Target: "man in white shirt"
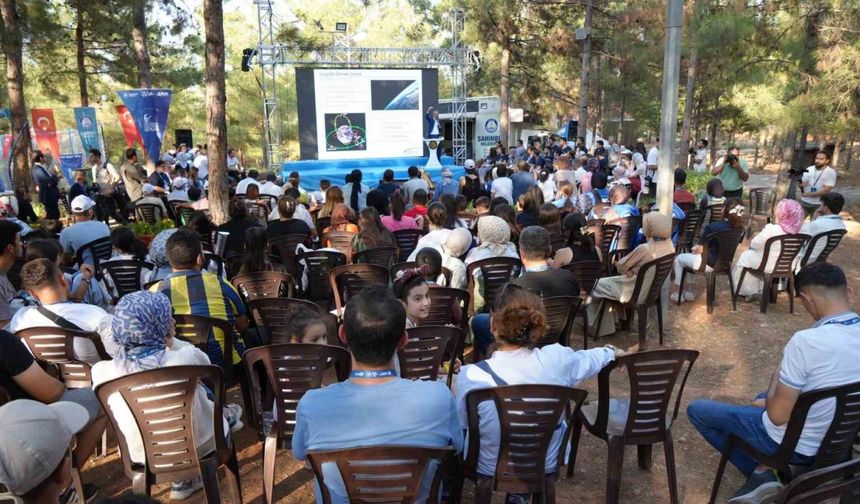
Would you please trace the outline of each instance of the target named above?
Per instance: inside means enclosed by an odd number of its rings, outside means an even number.
[[[401,185],[400,189],[408,208],[412,208],[412,197],[415,191],[421,189],[427,193],[431,192],[427,183],[421,178],[420,170],[415,166],[410,166],[408,169],[409,180]],[[344,190],[344,195],[346,198],[346,194]]]
[[[707,171],[708,141],[705,139],[700,139],[697,143],[694,158],[694,170],[697,172],[702,172]]]
[[[846,277],[839,267],[826,263],[812,263],[802,269],[796,278],[796,287],[805,309],[816,321],[812,328],[795,332],[784,349],[781,365],[772,378],[769,391],[758,396],[752,406],[732,405],[709,400],[694,400],[687,406],[688,419],[709,443],[722,453],[729,434],[735,435],[762,453],[773,454],[783,439],[788,421],[799,396],[805,392],[844,385],[860,381],[860,318],[850,307]],[[731,462],[749,478],[729,503],[766,502],[782,487],[774,470],[760,465],[743,451],[735,448],[730,456]],[[811,465],[833,418],[835,404],[831,401],[821,401],[810,408],[792,459],[792,465]]]
[[[491,192],[492,198],[501,197],[506,199],[509,204],[513,205],[513,184],[511,179],[507,177],[508,167],[503,163],[499,163],[495,169],[496,175],[491,184]]]
[[[193,162],[194,166],[198,169],[199,178],[202,180],[206,180],[208,177],[208,159],[206,149],[205,147],[198,149]]]
[[[101,152],[97,149],[91,149],[89,159],[92,169],[93,180],[98,186],[98,193],[96,196],[98,212],[101,220],[107,223],[112,216],[120,224],[125,224],[126,220],[119,210],[122,204],[118,199],[116,192],[116,187],[122,180],[119,173],[113,165],[108,162],[102,163],[102,157]]]
[[[844,203],[844,197],[839,193],[832,191],[825,194],[820,197],[821,205],[816,211],[811,222],[804,223],[799,233],[810,235],[811,237],[837,229],[846,229],[845,224],[840,216]],[[822,239],[816,243],[809,260],[811,262],[815,261],[826,246],[826,240]],[[803,257],[806,252],[806,246],[799,256]]]
[[[801,197],[801,203],[809,217],[817,210],[820,205],[820,197],[825,194],[831,191],[835,186],[837,178],[837,173],[833,168],[829,166],[831,159],[830,154],[824,151],[819,151],[816,155],[815,160],[813,165],[808,167],[802,177],[801,187],[805,190]]]
[[[53,261],[46,259],[36,259],[25,264],[21,271],[22,286],[39,302],[40,306],[28,306],[17,311],[5,329],[12,333],[28,328],[39,327],[54,327],[75,326],[80,330],[98,334],[102,344],[109,355],[113,355],[116,348],[112,335],[111,326],[114,317],[98,306],[68,301],[68,285],[63,274]],[[95,345],[91,339],[75,337],[73,343],[75,358],[93,365],[101,360]]]
[[[257,180],[259,175],[258,171],[253,169],[248,172],[247,177],[238,182],[236,189],[236,195],[242,195],[246,194],[248,186],[253,185],[261,186]]]
[[[278,198],[283,195],[283,189],[275,183],[277,176],[273,173],[268,173],[266,176],[266,182],[260,185],[260,193]]]
[[[649,151],[647,155],[646,161],[647,167],[646,172],[646,176],[651,176],[653,181],[654,175],[659,165],[659,136],[656,140],[655,144]]]

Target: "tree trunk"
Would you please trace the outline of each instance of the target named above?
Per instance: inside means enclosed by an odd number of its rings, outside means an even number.
[[[602,73],[603,57],[598,55],[597,62],[597,81],[599,89],[595,90],[597,106],[594,124],[594,131],[595,135],[599,132],[603,137],[604,134],[602,126],[603,116],[604,95],[603,88],[600,84]]]
[[[853,152],[856,135],[852,134],[851,138],[846,145],[846,157],[847,155],[845,169],[846,172],[850,171],[853,157]]]
[[[586,37],[583,43],[582,53],[581,76],[579,92],[579,107],[577,136],[587,138],[587,126],[588,96],[591,50],[591,46],[592,38],[591,33],[593,5],[593,0],[587,0],[586,7],[585,25]]]
[[[711,164],[715,163],[717,158],[716,159],[717,145],[716,141],[718,125],[716,119],[714,119],[710,127],[709,136],[710,160]]]
[[[79,83],[81,103],[81,107],[87,107],[89,103],[85,62],[84,30],[83,9],[83,0],[78,0],[76,10],[76,29],[75,33],[76,43],[77,69]]]
[[[617,138],[617,141],[624,145],[631,144],[631,142],[627,142],[625,137],[624,122],[626,111],[626,104],[627,96],[625,91],[622,95],[622,99],[620,113],[619,130]]]
[[[683,118],[681,138],[679,154],[679,166],[685,167],[689,164],[681,161],[687,161],[689,157],[690,137],[691,125],[694,101],[697,60],[697,54],[695,42],[691,47],[688,60],[685,93],[685,105]]]
[[[510,39],[506,38],[501,57],[501,77],[500,92],[499,96],[500,100],[500,137],[503,145],[510,145],[509,138],[509,132],[510,82]]]
[[[752,169],[757,169],[759,160],[760,143],[761,135],[760,133],[757,133],[755,137],[755,148],[753,164]]]
[[[837,137],[835,144],[834,150],[832,156],[832,167],[837,168],[841,154],[844,144],[844,139],[840,137]]]
[[[6,61],[6,68],[7,88],[12,116],[12,132],[16,141],[13,153],[14,163],[13,184],[17,187],[32,187],[32,179],[28,162],[28,153],[31,144],[25,104],[22,56],[22,40],[19,15],[17,9],[15,0],[0,0],[0,14],[2,18],[5,35],[3,48]]]
[[[227,149],[226,100],[225,69],[225,52],[223,18],[223,8],[221,0],[204,0],[205,48],[205,77],[207,120],[207,154],[209,166],[209,208],[213,221],[216,225],[224,223],[228,220],[228,192],[226,158]]]
[[[800,143],[797,149],[793,154],[793,165],[797,168],[803,168],[802,163],[803,165],[806,148],[808,132],[808,126],[804,125],[801,130],[800,135]],[[794,146],[794,141],[791,145]],[[795,134],[796,137],[796,131]]]
[[[134,51],[138,69],[138,83],[140,88],[152,88],[151,67],[150,57],[147,46],[146,1],[141,0],[133,2],[133,17],[132,38]]]
[[[783,146],[782,153],[782,157],[778,174],[777,187],[777,198],[781,199],[793,196],[789,193],[793,193],[794,184],[790,183],[789,170],[791,168],[795,145],[798,133],[796,129],[787,134]]]

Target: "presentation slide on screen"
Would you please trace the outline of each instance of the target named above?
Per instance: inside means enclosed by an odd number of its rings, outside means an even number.
[[[423,151],[424,108],[422,89],[423,84],[422,70],[396,69],[313,69],[316,124],[317,160],[421,156]]]

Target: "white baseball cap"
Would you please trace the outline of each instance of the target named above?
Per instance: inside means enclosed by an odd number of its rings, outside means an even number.
[[[474,168],[476,164],[474,160],[470,159],[467,159],[464,163],[464,168],[468,169],[472,169]]]
[[[83,213],[91,209],[95,206],[95,202],[90,198],[83,194],[77,196],[72,200],[71,204],[71,208],[73,213]]]
[[[177,177],[173,179],[172,184],[174,188],[184,188],[187,184],[187,180],[183,177]]]
[[[142,190],[144,194],[154,193],[154,187],[152,184],[147,183],[143,184],[142,189]]]
[[[0,481],[12,494],[23,495],[35,488],[54,472],[63,460],[73,437],[89,422],[89,414],[83,406],[70,402],[58,402],[48,405],[32,400],[20,399],[8,403],[0,408],[0,423],[3,427],[0,431]]]

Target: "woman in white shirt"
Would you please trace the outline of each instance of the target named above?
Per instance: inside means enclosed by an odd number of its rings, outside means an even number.
[[[446,241],[452,230],[445,228],[448,216],[446,208],[442,203],[437,202],[432,204],[428,208],[427,217],[430,231],[425,235],[420,238],[416,245],[416,247],[407,259],[407,261],[414,261],[418,251],[425,247],[441,249],[441,247]]]
[[[557,343],[536,349],[535,344],[547,331],[547,320],[540,297],[521,287],[509,284],[498,296],[491,315],[490,326],[497,346],[490,358],[477,364],[464,366],[456,378],[455,394],[461,422],[464,428],[468,428],[466,397],[471,390],[508,385],[531,384],[558,385],[572,387],[595,376],[618,356],[625,353],[610,346],[588,350],[577,351]],[[500,435],[498,415],[493,401],[487,401],[479,404],[480,450],[477,471],[480,476],[493,477],[498,456]],[[567,426],[565,422],[560,421],[548,448],[546,460],[546,475],[554,474],[559,452]]]
[[[118,348],[113,360],[100,362],[92,367],[93,386],[136,372],[173,366],[210,364],[208,355],[189,343],[174,339],[175,329],[170,300],[164,294],[139,291],[124,296],[117,305],[112,326],[113,336]],[[203,456],[215,450],[214,431],[212,422],[214,404],[207,396],[206,388],[198,383],[193,406],[193,432],[199,455]],[[108,400],[108,404],[127,442],[131,462],[145,463],[145,451],[142,439],[133,415],[119,393],[114,393]],[[202,479],[174,482],[170,498],[176,501],[187,498],[202,487]],[[235,432],[242,427],[241,418],[242,408],[235,404],[229,404],[224,409],[225,427]]]

